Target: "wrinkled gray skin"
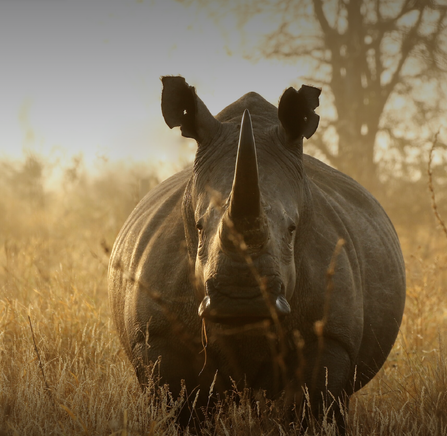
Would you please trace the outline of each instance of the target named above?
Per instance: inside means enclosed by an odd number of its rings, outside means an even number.
[[[214,393],[231,389],[230,376],[241,387],[264,390],[270,398],[282,397],[291,411],[293,403],[302,404],[302,385],[309,389],[313,415],[321,419],[322,395],[327,390],[347,405],[349,396],[370,381],[385,361],[397,336],[405,301],[405,270],[399,242],[392,224],[382,208],[370,193],[349,177],[303,153],[303,137],[309,138],[318,126],[317,108],[319,89],[303,86],[299,92],[291,88],[285,91],[277,109],[256,93],[248,93],[214,117],[182,77],[164,77],[162,101],[163,116],[170,127],[180,126],[184,136],[193,138],[199,143],[194,165],[173,176],[146,195],[129,217],[115,243],[109,264],[109,292],[113,316],[121,341],[142,385],[148,381],[145,366],[161,357],[160,369],[161,383],[168,383],[175,396],[179,392],[181,379],[185,380],[189,394],[200,386],[199,407],[206,404],[210,385],[218,369]],[[245,142],[240,146],[239,183],[235,174],[242,115],[247,108],[243,123]],[[201,336],[202,318],[205,322],[208,337],[206,366]],[[337,403],[331,407],[340,431],[344,433],[344,425]],[[334,275],[327,274],[332,258],[335,262]],[[299,412],[293,412],[289,419],[300,422]],[[185,407],[185,416],[179,419],[186,423],[191,412]],[[336,246],[341,237],[345,242],[337,254]]]

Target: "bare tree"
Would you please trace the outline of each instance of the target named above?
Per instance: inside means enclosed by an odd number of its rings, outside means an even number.
[[[266,57],[303,63],[313,66],[306,81],[323,88],[324,93],[333,103],[332,109],[322,117],[323,128],[311,141],[327,161],[374,191],[378,190],[380,178],[397,171],[403,173],[418,165],[421,147],[441,125],[441,114],[446,114],[447,74],[447,6],[444,0],[269,0],[246,1],[240,4],[222,0],[220,4],[222,14],[231,10],[237,13],[241,29],[257,15],[268,14],[278,27],[264,35],[253,57]],[[213,18],[219,19],[218,9],[214,9]]]

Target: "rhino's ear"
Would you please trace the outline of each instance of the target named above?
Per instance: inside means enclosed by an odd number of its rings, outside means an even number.
[[[220,122],[214,118],[205,105],[196,94],[194,87],[188,85],[184,78],[179,76],[175,77],[165,76],[162,80],[163,87],[161,104],[163,117],[170,128],[180,126],[181,130],[183,136],[195,139],[198,143],[205,142],[213,137],[217,132]]]
[[[321,90],[315,87],[303,85],[298,92],[292,86],[285,91],[280,100],[278,108],[278,117],[285,132],[288,141],[294,141],[303,137],[309,138],[313,135],[317,128],[319,123],[319,116],[315,113],[315,109],[319,106],[319,97]]]

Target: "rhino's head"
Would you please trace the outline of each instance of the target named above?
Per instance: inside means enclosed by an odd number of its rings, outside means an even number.
[[[194,138],[198,144],[193,173],[183,199],[183,217],[189,256],[194,267],[195,285],[200,303],[198,310],[199,315],[212,321],[223,323],[248,323],[264,318],[273,318],[291,313],[290,302],[297,284],[297,269],[300,261],[308,221],[310,198],[303,166],[302,145],[304,135],[308,139],[317,128],[319,118],[313,111],[318,105],[319,89],[304,86],[299,92],[290,87],[282,96],[277,110],[256,93],[248,94],[224,110],[215,119],[194,91],[181,77],[164,77],[163,82],[162,109],[164,117],[169,127],[180,126],[183,136]]]

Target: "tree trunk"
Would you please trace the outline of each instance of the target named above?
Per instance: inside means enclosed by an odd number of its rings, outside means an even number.
[[[316,11],[324,34],[325,42],[331,53],[331,60],[332,72],[330,84],[334,97],[334,101],[337,112],[336,128],[338,135],[338,152],[332,159],[337,168],[349,175],[371,191],[377,190],[379,184],[376,164],[374,158],[375,139],[378,131],[380,116],[387,98],[381,91],[379,75],[371,71],[367,58],[367,51],[375,49],[365,43],[366,33],[360,8],[361,2],[350,2],[346,6],[348,14],[348,27],[344,33],[340,33],[329,27],[322,10],[320,1],[315,0]]]
[[[379,184],[377,170],[377,166],[374,160],[374,155],[375,133],[362,135],[351,126],[347,125],[338,129],[339,140],[339,144],[337,162],[337,168],[344,173],[350,176],[369,190],[373,192],[379,188]],[[347,124],[348,120],[340,120],[340,124]]]

